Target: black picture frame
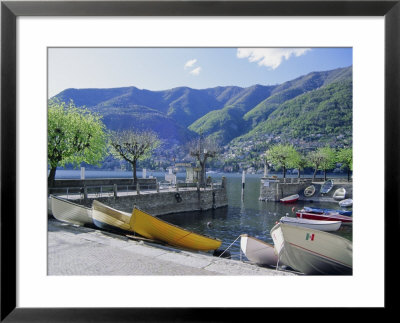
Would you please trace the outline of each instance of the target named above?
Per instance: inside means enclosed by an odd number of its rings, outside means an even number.
[[[1,6],[1,287],[1,322],[84,322],[88,321],[105,322],[149,321],[156,322],[172,321],[176,322],[203,321],[237,321],[241,315],[238,311],[246,310],[238,308],[156,308],[55,308],[17,308],[16,278],[16,243],[17,239],[16,224],[16,165],[17,161],[16,150],[16,53],[16,20],[18,16],[385,16],[385,109],[384,113],[385,125],[384,184],[385,192],[385,303],[384,310],[391,310],[394,305],[390,293],[398,284],[398,275],[394,270],[394,262],[398,252],[391,239],[399,234],[399,213],[397,209],[399,198],[399,145],[400,75],[400,0],[390,1],[385,0],[375,1],[273,1],[263,0],[261,1],[42,1],[2,1]]]

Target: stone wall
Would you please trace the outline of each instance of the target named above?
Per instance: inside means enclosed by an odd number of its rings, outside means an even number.
[[[353,192],[352,183],[347,182],[343,182],[335,183],[331,191],[327,194],[323,196],[320,195],[319,192],[323,182],[317,183],[309,181],[305,181],[298,183],[283,183],[278,180],[272,179],[262,178],[260,186],[260,193],[259,200],[266,201],[279,201],[281,198],[295,194],[299,194],[301,200],[309,200],[307,201],[322,199],[325,201],[329,201],[330,199],[334,201],[332,197],[336,189],[343,187],[346,189],[346,194],[345,198],[352,198]],[[304,189],[312,184],[315,186],[316,190],[314,195],[311,197],[304,197]]]
[[[100,197],[95,199],[118,210],[128,212],[132,212],[134,205],[143,210],[155,216],[172,213],[176,213],[192,211],[205,210],[215,208],[224,207],[228,205],[226,190],[224,187],[220,188],[203,190],[178,191],[180,192],[173,191],[135,195],[112,197]],[[92,203],[93,199],[81,200],[80,202],[80,203],[90,207]],[[79,202],[75,200],[74,202]]]

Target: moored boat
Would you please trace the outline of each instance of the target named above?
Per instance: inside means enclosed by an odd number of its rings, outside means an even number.
[[[92,224],[92,214],[91,209],[86,207],[82,205],[77,204],[65,199],[51,195],[51,206],[52,214],[57,220],[65,222],[82,226],[86,224]]]
[[[293,203],[297,202],[297,201],[299,198],[299,194],[293,194],[295,195],[291,195],[281,199],[279,200],[283,203]]]
[[[298,271],[308,275],[352,275],[352,242],[344,238],[337,235],[317,230],[295,226],[283,223],[277,223],[271,230],[271,235],[274,242],[274,246],[279,258],[280,262]]]
[[[250,236],[246,234],[241,234],[240,246],[241,250],[246,257],[249,261],[261,265],[276,266],[278,261],[278,257],[275,253],[274,246],[256,238]]]
[[[121,230],[126,231],[130,231],[130,226],[129,224],[131,215],[129,213],[117,210],[106,205],[96,200],[94,200],[92,204],[92,213],[93,223],[99,228],[105,230],[112,230],[119,231]]]
[[[146,238],[156,240],[163,241],[171,245],[188,249],[206,251],[218,249],[222,242],[221,240],[196,233],[185,229],[155,217],[135,207],[133,210],[129,223],[131,231],[135,232]]]
[[[330,180],[325,181],[323,185],[321,186],[320,193],[322,194],[326,194],[330,192],[333,187],[333,180],[330,179]]]
[[[300,218],[310,219],[314,220],[335,221],[341,221],[343,225],[344,224],[352,224],[352,217],[347,216],[336,213],[330,213],[326,214],[322,213],[322,214],[306,212],[304,210],[300,210],[296,212],[296,216]]]
[[[342,207],[351,207],[353,204],[353,200],[349,198],[350,199],[346,199],[339,202],[339,205]]]
[[[307,187],[304,191],[304,196],[309,197],[313,196],[315,192],[315,190],[316,190],[314,185],[311,185]]]
[[[346,210],[330,209],[324,208],[320,208],[304,207],[303,209],[307,212],[321,214],[338,213],[342,215],[351,216],[352,216],[352,211]]]
[[[338,231],[341,225],[341,221],[332,221],[320,220],[316,220],[301,218],[295,217],[297,218],[285,216],[280,219],[281,224],[282,223],[304,227],[322,231]]]
[[[343,200],[345,198],[346,192],[345,188],[343,187],[336,189],[333,195],[333,199],[338,200]]]

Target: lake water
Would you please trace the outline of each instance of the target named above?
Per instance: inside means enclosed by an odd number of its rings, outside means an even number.
[[[258,200],[260,189],[260,174],[255,175],[247,174],[245,181],[245,188],[243,198],[241,192],[242,182],[242,174],[236,174],[206,173],[212,177],[214,181],[219,181],[224,175],[227,180],[227,185],[228,207],[214,210],[204,211],[198,211],[165,215],[159,217],[169,222],[198,233],[218,238],[223,241],[220,249],[224,250],[229,247],[232,258],[236,259],[240,259],[240,238],[231,246],[230,246],[240,235],[245,233],[272,244],[273,242],[269,232],[275,224],[281,217],[286,215],[295,216],[292,210],[293,206],[296,211],[304,206],[308,206],[326,208],[339,208],[338,205],[331,203],[311,203],[306,204],[300,201],[295,204],[286,204],[271,201],[265,202]],[[116,171],[85,171],[85,178],[132,178],[132,172]],[[80,178],[80,170],[57,170],[56,178]],[[341,229],[335,233],[352,241],[352,225],[341,226]],[[147,176],[151,176],[155,177],[159,180],[164,180],[165,173],[147,171]],[[185,180],[185,173],[177,173],[177,180]],[[138,177],[142,176],[141,172],[137,172]],[[332,178],[332,174],[328,177]]]

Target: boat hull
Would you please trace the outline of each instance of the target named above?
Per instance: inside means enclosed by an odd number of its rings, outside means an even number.
[[[131,230],[146,238],[150,239],[163,241],[173,246],[189,249],[202,251],[217,250],[221,245],[222,241],[217,239],[198,234],[169,223],[153,216],[137,208],[134,208],[130,221],[130,230]]]
[[[351,207],[353,203],[352,199],[345,199],[347,200],[343,200],[339,202],[339,205],[342,207]]]
[[[333,187],[333,181],[331,180],[326,181],[321,187],[320,192],[322,194],[326,194],[330,192]]]
[[[81,205],[72,202],[55,196],[51,196],[51,206],[52,214],[56,219],[60,221],[82,226],[86,224],[93,224],[92,217],[92,213],[91,209]]]
[[[103,204],[95,200],[92,205],[92,214],[93,222],[98,228],[106,230],[120,230],[130,232],[130,228],[129,224],[130,218],[130,214],[128,213],[117,210]]]
[[[331,221],[315,220],[300,218],[294,218],[285,216],[280,219],[280,222],[285,224],[294,225],[302,227],[309,228],[322,231],[330,232],[339,230],[341,226],[342,221]]]
[[[348,240],[333,234],[307,228],[293,226],[282,223],[279,223],[271,229],[271,233],[276,249],[281,261],[288,266],[305,274],[310,275],[352,275],[352,243]]]
[[[309,197],[313,196],[315,192],[315,186],[313,185],[309,186],[304,190],[304,196]]]
[[[241,250],[249,261],[256,264],[261,265],[276,266],[278,261],[278,257],[275,253],[274,246],[265,242],[245,234],[241,235],[240,246]]]
[[[336,213],[347,216],[352,216],[352,211],[341,210],[331,209],[324,209],[318,208],[304,207],[304,210],[307,212],[312,213],[323,214]]]
[[[343,200],[345,198],[346,192],[345,187],[344,189],[343,187],[338,189],[334,192],[333,197],[333,199],[338,200]]]
[[[309,219],[313,220],[334,221],[340,221],[344,224],[352,224],[352,217],[332,213],[326,214],[321,214],[305,212],[296,212],[296,216],[299,218]]]
[[[296,195],[292,195],[281,199],[279,200],[283,203],[294,203],[298,201],[299,197],[299,196],[297,193]]]

